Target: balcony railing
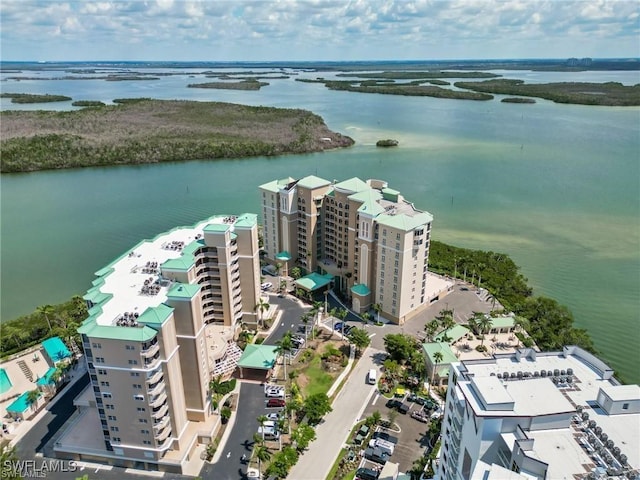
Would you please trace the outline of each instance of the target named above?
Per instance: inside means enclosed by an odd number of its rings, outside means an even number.
[[[156,354],[159,350],[159,342],[156,342],[156,343],[152,345],[146,349],[141,351],[141,355],[145,358],[147,358],[151,357]]]
[[[160,356],[158,351],[152,358],[149,358],[145,359],[144,364],[145,368],[149,369],[153,369],[154,368],[158,365],[160,361]]]
[[[153,425],[153,429],[157,432],[160,431],[170,423],[170,417],[166,415],[163,419]]]
[[[150,406],[155,408],[156,407],[160,406],[167,398],[166,392],[165,394],[164,392],[158,396],[150,401],[149,404]]]
[[[147,384],[152,385],[154,384],[163,378],[163,373],[162,369],[159,369],[155,372],[149,377],[146,379]]]
[[[149,395],[154,396],[161,395],[159,394],[164,393],[165,389],[165,382],[163,381],[159,381],[158,383],[154,385],[150,385],[148,392]]]
[[[171,428],[168,426],[162,430],[155,435],[155,438],[160,442],[162,442],[170,436],[172,432]]]
[[[152,412],[152,417],[155,419],[159,419],[165,416],[168,412],[168,407],[165,403],[157,412]]]

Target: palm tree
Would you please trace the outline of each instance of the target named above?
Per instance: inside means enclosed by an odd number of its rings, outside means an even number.
[[[290,332],[287,332],[284,337],[280,340],[276,342],[277,347],[275,353],[282,354],[283,358],[284,373],[284,377],[285,381],[287,380],[286,367],[286,356],[292,351],[294,347]]]
[[[277,262],[275,266],[276,275],[278,276],[278,287],[280,292],[282,289],[281,281],[280,272],[281,271],[283,266],[282,263]]]
[[[48,325],[50,332],[52,329],[51,323],[49,319],[49,315],[54,313],[54,309],[53,306],[46,304],[48,305],[44,305],[37,307],[36,311],[40,314],[43,315]]]
[[[479,263],[478,266],[478,282],[477,287],[480,288],[481,280],[482,276],[482,272],[486,267],[487,266],[483,263]]]
[[[38,389],[34,389],[34,390],[29,391],[26,398],[26,402],[29,407],[33,409],[33,405],[37,405],[37,401],[41,395],[39,390]]]
[[[377,316],[377,323],[381,322],[380,321],[380,313],[382,309],[382,307],[380,303],[374,303],[372,307],[375,312],[376,312]]]
[[[305,341],[307,338],[308,323],[309,323],[311,318],[309,313],[305,313],[301,316],[301,320],[305,326]],[[313,327],[312,329],[312,336],[313,334]]]
[[[264,424],[268,421],[268,417],[264,414],[257,417],[257,420],[261,427],[262,435],[262,443],[264,443],[265,439],[264,428]]]
[[[433,355],[433,359],[435,364],[434,367],[431,380],[429,383],[429,396],[430,394],[431,386],[435,379],[435,377],[437,373],[437,368],[439,364],[444,359],[443,355],[440,351],[436,351]]]
[[[24,477],[20,476],[19,469],[13,467],[17,463],[19,459],[15,450],[15,446],[11,447],[6,443],[2,443],[0,446],[0,478],[10,480],[20,480]]]
[[[427,338],[429,342],[432,342],[435,334],[439,327],[438,321],[435,319],[425,325],[424,329],[426,333]]]
[[[479,327],[481,335],[481,346],[483,346],[484,338],[485,334],[488,334],[491,329],[492,325],[492,318],[486,315],[479,321]]]
[[[258,302],[255,307],[254,310],[259,312],[261,326],[264,330],[264,320],[263,318],[264,312],[269,310],[270,306],[271,305],[260,296]]]
[[[335,316],[342,322],[345,320],[348,314],[348,310],[344,309],[346,308],[341,308],[336,311],[336,312]],[[332,331],[331,336],[333,336],[334,328],[333,321],[332,323]]]
[[[261,468],[262,463],[267,461],[272,457],[267,447],[262,444],[258,446],[254,449],[254,453],[258,461],[258,469],[262,479],[262,475]]]

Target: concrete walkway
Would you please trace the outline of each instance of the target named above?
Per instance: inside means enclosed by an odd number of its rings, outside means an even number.
[[[298,462],[292,469],[287,478],[291,480],[316,480],[326,478],[341,449],[345,444],[352,428],[358,420],[375,391],[375,386],[367,383],[367,375],[370,369],[380,370],[376,358],[381,352],[371,348],[367,348],[353,370],[332,404],[333,411],[326,415],[323,422],[316,429],[317,438],[300,458]]]

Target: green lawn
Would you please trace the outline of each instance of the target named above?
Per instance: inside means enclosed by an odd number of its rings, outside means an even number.
[[[319,355],[314,355],[313,359],[310,362],[301,372],[308,377],[308,383],[302,390],[303,396],[305,397],[319,393],[326,393],[334,382],[335,377],[324,371],[322,367],[321,359]]]

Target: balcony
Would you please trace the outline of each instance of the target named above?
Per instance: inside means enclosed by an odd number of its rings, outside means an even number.
[[[153,408],[161,406],[163,402],[167,400],[167,395],[163,391],[163,393],[153,399],[149,402],[149,405]]]
[[[168,426],[162,430],[155,435],[156,440],[158,440],[158,442],[162,442],[168,438],[171,434],[172,432],[171,428]]]
[[[160,362],[160,355],[158,351],[154,356],[150,358],[146,358],[144,361],[144,367],[148,369],[154,369]]]
[[[160,422],[154,423],[153,427],[154,431],[158,432],[165,428],[170,422],[170,416],[166,416],[159,421]]]
[[[146,379],[147,384],[152,385],[163,379],[163,373],[162,369],[159,369],[155,372],[149,377]]]
[[[160,395],[160,394],[165,392],[165,385],[164,381],[160,381],[154,385],[150,385],[148,392],[149,395],[154,397]]]
[[[164,417],[168,412],[168,405],[165,404],[160,407],[157,411],[153,412],[152,413],[152,418],[156,419],[160,419]]]
[[[142,350],[141,349],[141,353],[142,357],[147,358],[152,357],[157,353],[159,352],[159,342],[156,341],[155,343],[146,349]]]

